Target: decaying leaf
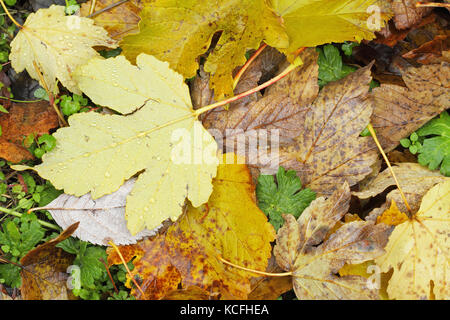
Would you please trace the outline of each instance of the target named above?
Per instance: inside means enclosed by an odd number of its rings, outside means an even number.
[[[281,143],[291,142],[301,131],[301,126],[298,124],[302,122],[307,105],[314,101],[318,94],[319,88],[317,81],[318,76],[317,53],[314,49],[309,49],[300,55],[304,64],[279,81],[268,88],[263,98],[256,102],[239,102],[235,104],[231,104],[229,110],[218,108],[206,113],[202,118],[202,122],[206,128],[213,128],[220,131],[225,138],[224,145],[233,146],[235,142],[243,141],[248,144],[244,136],[251,137],[255,135],[259,129],[270,130],[280,130],[280,139]]]
[[[222,297],[246,299],[251,290],[249,279],[253,274],[227,266],[219,260],[219,256],[238,265],[257,270],[265,270],[271,255],[271,242],[275,237],[275,232],[263,212],[259,210],[254,200],[254,189],[248,169],[245,165],[229,164],[220,164],[214,183],[214,190],[207,204],[195,209],[189,204],[186,212],[174,224],[170,226],[165,234],[159,235],[154,239],[141,240],[135,245],[124,247],[124,256],[129,258],[135,255],[133,276],[139,275],[142,280],[141,286],[147,296],[142,297],[136,289],[131,292],[139,298],[154,299],[161,299],[169,292],[180,287],[196,286],[209,292],[213,298],[220,294]],[[108,262],[121,263],[119,259],[110,256]]]
[[[313,201],[297,220],[291,215],[285,215],[286,224],[278,231],[277,240],[274,252],[277,262],[284,270],[292,272],[294,289],[298,299],[377,299],[377,291],[367,287],[367,280],[360,276],[338,276],[339,270],[346,264],[358,264],[372,259],[384,253],[383,248],[386,242],[389,229],[385,224],[375,225],[371,222],[355,221],[344,224],[324,242],[324,237],[343,216],[348,211],[350,199],[349,184],[345,183],[327,199],[321,197]]]
[[[57,224],[62,228],[66,228],[78,221],[79,226],[72,236],[76,237],[94,244],[107,245],[109,241],[113,241],[117,245],[125,245],[134,243],[146,236],[150,236],[155,235],[160,226],[153,230],[145,230],[140,232],[136,235],[132,236],[127,228],[125,217],[125,210],[126,198],[134,186],[136,179],[131,179],[126,182],[115,192],[95,200],[88,194],[79,197],[63,194],[58,197],[44,208],[49,211]]]
[[[401,139],[406,137],[444,110],[450,108],[450,64],[445,61],[440,64],[425,65],[418,68],[411,67],[402,74],[402,76],[407,88],[396,85],[384,84],[372,91],[372,96],[374,100],[374,110],[371,118],[371,122],[385,151],[390,151],[396,147]]]
[[[400,30],[408,28],[419,22],[426,15],[431,12],[432,8],[417,8],[416,6],[417,0],[391,0],[392,2],[391,6],[394,13],[394,20],[396,28]],[[432,2],[432,0],[423,0],[424,3],[428,2]]]
[[[450,250],[449,241],[450,225],[449,221],[450,207],[450,180],[438,184],[428,191],[423,198],[419,211],[406,221],[396,226],[389,238],[385,254],[375,260],[380,267],[382,272],[386,272],[393,268],[394,272],[389,282],[387,290],[390,299],[428,299],[432,298],[449,300],[450,296],[450,276],[449,272]]]
[[[75,223],[62,232],[58,237],[43,244],[30,251],[21,259],[20,263],[24,268],[21,272],[22,280],[21,293],[23,300],[67,300],[71,294],[67,284],[68,276],[67,269],[71,264],[74,257],[66,252],[62,249],[56,247],[57,244],[63,241],[71,236],[78,226],[78,223]]]
[[[400,185],[413,212],[417,211],[419,208],[421,200],[424,195],[430,188],[439,183],[450,180],[450,179],[440,174],[439,171],[433,171],[416,163],[400,163],[392,167],[399,181]],[[395,185],[395,182],[389,169],[387,169],[382,172],[362,190],[352,193],[362,199],[373,197],[379,194],[389,187]],[[392,200],[396,203],[400,211],[404,212],[408,211],[398,190],[393,190],[386,196],[388,206]]]
[[[442,56],[442,52],[450,50],[450,37],[447,33],[447,35],[437,35],[434,39],[430,41],[425,43],[419,47],[408,52],[402,55],[403,58],[411,59],[415,59],[418,63],[425,64],[438,63]]]
[[[359,42],[363,39],[371,39],[375,38],[374,31],[378,31],[384,26],[384,22],[390,17],[389,9],[385,0],[356,0],[352,1],[332,0],[271,0],[274,9],[278,15],[282,17],[290,41],[289,48],[281,50],[288,54],[288,58],[292,58],[292,53],[301,47],[314,47],[326,43],[350,41],[354,41]]]
[[[4,113],[0,112],[0,126],[2,129],[2,133],[0,136],[0,157],[12,162],[17,163],[23,160],[34,159],[33,155],[23,146],[23,142],[24,138],[31,134],[38,136],[49,132],[49,130],[59,126],[58,118],[56,113],[47,101],[28,103],[12,103],[8,113]]]
[[[172,68],[187,78],[194,77],[198,68],[197,57],[206,52],[210,45],[212,37],[218,30],[222,32],[219,41],[207,59],[204,70],[212,74],[210,84],[219,98],[226,94],[231,95],[233,90],[232,86],[233,80],[231,72],[235,67],[245,63],[245,52],[249,49],[257,49],[263,40],[273,47],[288,47],[288,39],[274,12],[269,8],[264,0],[229,0],[225,1],[211,0],[200,1],[196,0],[181,1],[171,0],[158,0],[145,3],[142,11],[138,34],[125,37],[120,45],[125,55],[133,62],[140,52],[151,54],[158,58],[169,62]]]
[[[109,59],[93,59],[77,71],[76,77],[81,89],[96,103],[109,107],[122,113],[137,111],[128,116],[91,113],[75,114],[69,118],[70,127],[59,129],[54,135],[57,141],[56,148],[43,156],[43,163],[33,168],[44,178],[50,180],[57,189],[64,189],[65,193],[80,196],[89,192],[94,200],[106,194],[114,192],[130,177],[143,170],[127,198],[126,215],[128,228],[133,236],[145,228],[152,230],[169,218],[175,221],[181,213],[186,197],[196,207],[207,201],[212,191],[211,179],[215,176],[218,160],[216,154],[217,144],[196,118],[191,105],[188,89],[180,75],[169,69],[168,64],[148,55],[142,54],[137,59],[137,67],[132,65],[122,56]],[[21,166],[15,169],[27,169]]]
[[[315,101],[310,105],[304,108],[295,124],[301,123],[298,135],[291,144],[281,147],[279,153],[279,159],[273,156],[271,160],[279,160],[279,165],[287,169],[295,169],[304,185],[321,194],[330,194],[337,186],[346,180],[352,186],[372,172],[371,165],[377,160],[377,154],[371,137],[359,137],[361,133],[367,125],[372,111],[372,103],[368,96],[369,84],[371,80],[370,65],[354,72],[339,81],[330,83],[322,89]],[[269,163],[273,166],[273,162]]]
[[[32,78],[40,81],[40,85],[44,87],[35,68],[34,62],[38,67],[49,90],[53,91],[57,79],[70,91],[78,94],[82,94],[72,74],[77,67],[86,63],[90,59],[100,55],[91,47],[96,46],[103,46],[113,48],[117,46],[114,40],[110,39],[106,31],[101,27],[95,26],[93,20],[76,16],[65,16],[65,6],[52,5],[49,9],[39,9],[36,13],[31,13],[17,35],[11,43],[11,52],[10,56],[11,64],[16,72],[22,72],[25,68]]]
[[[138,30],[138,23],[140,20],[139,13],[142,9],[143,5],[143,0],[129,0],[122,4],[111,9],[104,11],[99,14],[94,16],[93,19],[96,25],[103,27],[114,40],[121,40],[126,34],[137,32]],[[97,0],[95,6],[95,13],[117,2],[114,0]],[[93,1],[87,1],[81,5],[81,16],[88,16]]]

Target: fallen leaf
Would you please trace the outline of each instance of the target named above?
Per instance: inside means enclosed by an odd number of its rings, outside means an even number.
[[[294,289],[298,299],[377,299],[377,292],[367,287],[367,280],[360,276],[338,276],[339,270],[346,264],[358,264],[372,259],[383,254],[383,249],[389,229],[385,224],[375,225],[369,222],[355,221],[343,225],[324,242],[324,237],[343,216],[348,211],[350,199],[349,185],[345,183],[327,199],[321,197],[313,201],[297,220],[291,215],[285,215],[285,224],[278,232],[274,254],[280,267],[284,270],[292,272]]]
[[[234,144],[241,139],[247,143],[246,139],[242,139],[243,135],[250,137],[256,135],[255,131],[260,129],[269,130],[280,130],[280,143],[291,142],[301,131],[299,124],[303,119],[306,109],[301,107],[308,105],[318,96],[319,88],[317,81],[318,75],[318,67],[317,63],[318,55],[314,49],[309,49],[300,55],[304,64],[268,88],[263,98],[258,101],[239,102],[230,106],[229,110],[218,108],[204,114],[202,118],[202,122],[206,128],[216,129],[220,131],[224,138],[222,144],[234,149]]]
[[[0,136],[0,157],[12,162],[17,163],[23,160],[29,160],[35,158],[23,145],[23,141],[25,137],[31,134],[38,136],[47,133],[52,129],[58,127],[59,124],[57,114],[46,100],[41,102],[25,103],[12,103],[8,113],[4,113],[0,112],[0,126],[2,129],[2,133]]]
[[[79,221],[79,226],[72,236],[94,244],[107,245],[109,241],[113,241],[117,245],[125,245],[134,243],[144,237],[155,235],[160,226],[153,230],[143,230],[133,237],[129,232],[125,218],[125,210],[126,198],[134,186],[136,179],[131,179],[126,182],[115,192],[95,200],[88,194],[78,197],[65,194],[61,195],[42,209],[48,210],[57,224],[64,229]]]
[[[140,20],[139,14],[143,6],[143,0],[129,0],[120,5],[105,11],[92,17],[95,22],[95,24],[104,28],[109,33],[110,37],[116,40],[120,40],[125,36],[131,33],[134,33],[138,31],[138,23]],[[95,13],[113,4],[118,2],[114,0],[97,0],[95,3]],[[88,16],[93,1],[87,1],[81,5],[81,16]]]
[[[411,67],[402,74],[403,79],[408,88],[396,85],[383,84],[379,87],[374,89],[371,95],[374,101],[374,109],[371,121],[385,152],[392,150],[398,145],[400,140],[408,136],[427,122],[446,109],[450,108],[450,93],[449,89],[450,83],[450,63],[442,62],[441,64],[425,65],[418,68]]]
[[[426,64],[439,63],[438,59],[442,57],[442,52],[445,51],[450,50],[450,39],[448,35],[437,35],[434,39],[430,41],[425,43],[419,47],[408,52],[402,55],[403,58],[414,59],[418,62],[422,64]]]
[[[383,214],[377,217],[377,223],[382,223],[395,226],[404,222],[408,220],[408,216],[404,213],[399,210],[394,199],[393,201],[392,199],[390,208],[383,212]]]
[[[314,47],[322,44],[336,42],[354,41],[359,42],[363,39],[369,40],[375,38],[374,32],[379,31],[390,17],[390,12],[386,1],[378,0],[356,0],[352,1],[332,0],[270,0],[276,13],[282,17],[289,39],[289,48],[281,50],[287,54],[292,62],[293,54],[299,47]]]
[[[177,220],[187,197],[195,207],[207,201],[212,191],[211,179],[215,176],[218,160],[216,154],[217,144],[197,119],[191,105],[188,89],[181,76],[168,68],[168,64],[148,55],[142,54],[137,59],[137,66],[131,65],[123,56],[107,59],[95,58],[78,70],[76,76],[80,87],[95,103],[109,107],[121,113],[127,113],[139,109],[131,115],[110,115],[95,113],[78,113],[69,118],[70,127],[60,129],[53,135],[57,141],[56,148],[43,156],[43,163],[33,168],[42,177],[51,181],[55,188],[62,189],[68,194],[80,196],[90,192],[93,200],[115,191],[130,177],[143,170],[127,198],[126,215],[128,228],[133,236],[145,228],[151,231],[167,219]],[[15,169],[31,169],[16,166]]]
[[[300,131],[292,143],[281,147],[279,151],[279,157],[273,156],[267,167],[282,166],[287,169],[295,170],[305,186],[321,194],[330,194],[337,186],[347,180],[351,187],[372,172],[372,166],[378,157],[371,137],[359,137],[361,133],[367,125],[372,112],[372,102],[368,97],[369,84],[370,80],[370,65],[354,72],[339,81],[333,82],[324,87],[311,105],[302,107],[299,117],[294,122]],[[299,127],[298,123],[303,123]]]
[[[210,293],[198,287],[192,286],[189,287],[185,289],[179,289],[171,291],[165,296],[164,295],[163,300],[210,300]]]
[[[75,223],[62,232],[58,237],[43,244],[28,252],[20,261],[23,268],[21,272],[22,281],[21,292],[23,300],[68,300],[71,295],[70,290],[67,285],[68,275],[67,270],[72,262],[74,257],[56,246],[59,243],[70,237],[76,229],[79,223]]]
[[[214,181],[214,190],[207,204],[197,209],[188,204],[187,210],[165,233],[154,238],[140,241],[135,245],[125,247],[125,257],[138,256],[133,262],[135,267],[132,272],[133,277],[139,275],[146,299],[160,299],[174,289],[196,286],[207,291],[214,297],[220,296],[229,298],[246,299],[251,290],[249,279],[255,275],[225,265],[219,260],[219,256],[241,266],[257,270],[265,270],[271,255],[271,242],[275,237],[275,232],[263,212],[258,209],[254,199],[254,189],[248,169],[245,165],[231,164],[220,164],[218,170],[218,174]],[[108,258],[109,263],[121,263],[116,255]],[[131,291],[137,298],[144,299],[135,288]]]
[[[416,212],[419,208],[421,200],[425,193],[436,184],[450,180],[450,178],[447,178],[439,173],[439,171],[433,171],[416,163],[399,163],[399,164],[392,166],[400,185],[413,212]],[[362,190],[352,193],[361,199],[365,199],[376,196],[388,188],[388,187],[396,185],[391,173],[389,169],[385,169],[370,183]],[[400,194],[398,190],[393,190],[387,195],[386,199],[388,206],[393,199],[402,212],[406,212],[408,211],[404,204]]]
[[[40,9],[28,16],[23,26],[11,43],[11,51],[10,58],[12,67],[18,73],[25,69],[33,79],[39,80],[42,87],[46,85],[51,92],[55,89],[57,79],[70,91],[77,94],[82,94],[72,74],[76,68],[86,63],[92,58],[100,55],[91,47],[96,46],[103,46],[113,48],[117,47],[115,41],[109,38],[107,32],[101,27],[95,26],[93,20],[76,16],[65,16],[65,6],[52,5],[49,9]],[[45,85],[41,81],[33,63],[37,65],[45,81]]]
[[[450,250],[448,238],[450,231],[449,224],[450,202],[450,179],[435,186],[427,192],[423,198],[419,211],[406,221],[396,226],[389,238],[385,254],[375,260],[382,272],[388,272],[392,267],[394,271],[389,283],[387,290],[390,299],[429,299],[433,296],[437,299],[450,299],[449,272]]]
[[[216,32],[221,31],[220,39],[215,47],[209,55],[204,66],[206,72],[212,73],[210,83],[215,92],[217,98],[221,98],[224,94],[231,95],[233,91],[232,85],[233,79],[230,71],[246,62],[245,55],[247,49],[257,49],[263,40],[273,47],[287,47],[288,39],[274,12],[269,8],[264,0],[229,0],[225,1],[209,0],[202,1],[192,0],[180,2],[173,0],[158,0],[145,3],[141,16],[138,34],[126,36],[120,44],[124,55],[133,62],[140,52],[151,54],[158,58],[169,62],[171,67],[186,78],[194,77],[199,66],[196,58],[206,52],[210,45],[212,37]]]
[[[392,2],[391,6],[394,13],[394,20],[396,28],[400,30],[408,28],[419,22],[425,16],[431,12],[432,8],[420,8],[416,7],[417,0],[391,0]],[[432,2],[432,0],[424,0],[423,3]]]

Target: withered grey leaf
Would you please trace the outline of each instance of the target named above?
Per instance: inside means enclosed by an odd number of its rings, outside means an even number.
[[[151,230],[145,230],[134,236],[129,232],[125,218],[125,210],[126,198],[135,183],[135,179],[131,179],[126,182],[115,192],[95,200],[88,194],[79,197],[63,194],[50,203],[45,209],[49,211],[59,226],[66,228],[76,222],[80,222],[79,226],[73,234],[73,236],[94,244],[107,245],[110,240],[119,245],[133,244],[144,237],[155,235],[158,228]]]

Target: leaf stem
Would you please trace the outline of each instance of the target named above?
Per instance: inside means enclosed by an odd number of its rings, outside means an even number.
[[[301,58],[297,57],[293,64],[291,64],[281,73],[273,78],[262,84],[254,88],[235,96],[225,100],[209,105],[203,107],[199,109],[195,110],[194,114],[197,117],[203,113],[207,112],[218,107],[222,106],[235,101],[252,94],[261,90],[269,86],[283,78],[296,68],[302,64]]]
[[[250,65],[259,55],[267,46],[267,45],[265,42],[247,61],[244,65],[239,71],[234,78],[233,87],[233,89],[235,89],[242,75],[243,75]]]
[[[381,146],[377,137],[374,129],[372,125],[369,123],[367,127],[370,133],[382,155],[391,173],[399,191],[407,209],[408,209],[409,213],[412,214],[412,210],[408,203],[406,198],[401,188],[397,178],[393,169],[386,155]]]
[[[130,278],[133,282],[144,298],[145,300],[145,294],[142,289],[137,282],[131,273],[131,272],[128,267],[127,263],[123,257],[118,247],[111,241],[109,241],[108,244],[112,246],[119,256],[122,262],[122,263],[126,269],[128,274]]]
[[[22,103],[31,103],[36,102],[43,101],[43,99],[33,100],[28,101],[26,100],[18,100],[10,98],[4,97],[5,96],[0,96],[0,99],[9,100],[13,102]]]
[[[0,0],[1,5],[3,8],[5,12],[10,19],[18,28],[22,29],[24,27],[16,21],[12,16],[6,6],[3,0]]]
[[[437,7],[450,8],[450,4],[446,3],[432,3],[434,2],[429,3],[417,2],[416,5],[416,7]]]
[[[130,0],[121,0],[106,7],[94,12],[89,12],[91,13],[87,16],[85,17],[89,18],[92,18],[104,12],[112,9],[129,1]]]
[[[292,276],[293,273],[291,272],[279,273],[271,273],[255,270],[243,267],[235,264],[231,262],[226,260],[220,256],[218,257],[220,261],[226,264],[236,268],[242,270],[254,273],[262,276],[273,277],[277,277]]]
[[[18,217],[22,217],[24,214],[13,210],[2,207],[0,207],[0,212],[4,212],[4,213]],[[45,221],[38,219],[37,222],[43,226],[56,230],[60,231],[60,230],[59,226],[55,225]]]

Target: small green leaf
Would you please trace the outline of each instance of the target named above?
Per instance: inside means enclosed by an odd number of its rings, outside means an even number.
[[[313,191],[308,188],[301,190],[302,186],[301,182],[293,169],[286,172],[284,168],[280,167],[276,176],[277,183],[276,184],[273,175],[260,175],[257,182],[256,193],[258,200],[258,205],[263,212],[269,216],[269,223],[270,221],[277,231],[283,223],[282,214],[293,214],[297,219],[305,208],[315,199],[316,195]]]
[[[411,145],[411,141],[407,138],[403,139],[402,140],[401,138],[400,143],[404,148],[409,148]]]

